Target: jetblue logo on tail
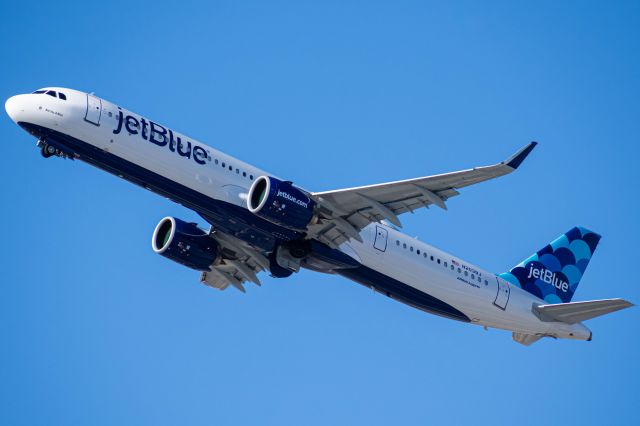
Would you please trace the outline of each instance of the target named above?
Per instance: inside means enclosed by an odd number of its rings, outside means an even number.
[[[598,244],[600,235],[581,227],[574,227],[507,272],[500,274],[501,278],[549,303],[570,302],[576,289]]]
[[[531,265],[529,270],[529,274],[527,278],[539,279],[546,283],[550,284],[566,293],[568,291],[569,287],[568,283],[557,276],[556,274],[549,270],[542,268],[538,269]]]

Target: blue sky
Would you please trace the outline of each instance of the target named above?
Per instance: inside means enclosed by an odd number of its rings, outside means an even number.
[[[402,218],[408,233],[495,272],[504,271],[576,224],[604,235],[574,300],[622,297],[640,303],[637,272],[640,86],[640,8],[637,2],[326,2],[113,2],[6,2],[0,9],[0,47],[3,53],[1,98],[53,84],[90,91],[235,156],[316,191],[441,173],[499,161],[532,139],[541,143],[516,174],[463,190],[445,212],[435,208]],[[41,158],[33,140],[6,117],[0,120],[3,151],[0,168],[3,184],[0,328],[0,423],[13,425],[214,424],[504,424],[638,424],[639,336],[640,309],[636,308],[591,321],[594,342],[542,341],[527,349],[511,341],[511,334],[441,319],[396,303],[342,278],[304,272],[285,281],[264,277],[262,288],[250,288],[247,294],[214,291],[198,284],[198,274],[152,253],[149,242],[156,222],[167,214],[198,221],[196,214],[82,163]]]

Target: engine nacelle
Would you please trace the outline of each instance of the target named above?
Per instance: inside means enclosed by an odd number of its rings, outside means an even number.
[[[219,254],[219,248],[218,243],[205,232],[192,223],[189,223],[173,217],[165,217],[158,223],[153,234],[152,241],[152,247],[155,252],[180,264],[199,271],[208,271],[211,264],[215,262]]]
[[[249,191],[247,201],[247,206],[250,211],[260,217],[278,225],[297,231],[306,231],[307,226],[313,221],[315,203],[306,193],[292,185],[292,182],[285,182],[270,176],[260,176],[254,182]]]

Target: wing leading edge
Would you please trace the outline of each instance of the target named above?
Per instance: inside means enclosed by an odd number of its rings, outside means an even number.
[[[506,160],[497,164],[449,173],[399,181],[330,191],[311,193],[311,197],[318,203],[323,214],[320,220],[309,228],[309,236],[327,244],[333,248],[352,238],[359,239],[358,232],[370,223],[385,220],[402,227],[398,215],[432,205],[446,209],[446,200],[459,194],[458,189],[508,174],[516,170],[535,147],[538,142],[531,142]]]

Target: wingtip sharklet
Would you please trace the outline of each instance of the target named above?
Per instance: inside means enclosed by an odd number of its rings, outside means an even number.
[[[521,164],[527,157],[539,142],[533,141],[526,146],[521,149],[517,152],[511,157],[507,160],[505,162],[506,165],[514,169],[514,170],[518,168]]]

